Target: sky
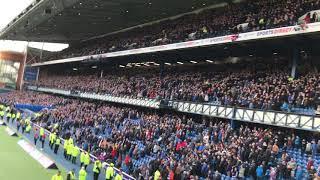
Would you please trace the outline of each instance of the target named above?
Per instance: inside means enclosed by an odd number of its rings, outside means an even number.
[[[19,14],[28,6],[35,0],[0,0],[0,30],[1,30]],[[3,50],[8,50],[12,51],[23,52],[28,42],[20,41],[9,41],[1,40],[0,38],[0,51]],[[44,43],[31,42],[30,41],[29,46],[41,49],[42,47],[46,50],[53,51],[59,51],[63,49],[68,47],[68,45],[66,44],[62,44],[52,43],[50,44]]]

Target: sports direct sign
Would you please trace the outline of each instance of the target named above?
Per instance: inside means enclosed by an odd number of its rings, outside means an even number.
[[[56,167],[55,163],[41,152],[39,151],[33,146],[29,143],[24,140],[19,140],[18,143],[18,145],[22,147],[27,153],[28,154],[38,162],[45,168],[47,169],[52,168],[56,168]]]
[[[149,53],[156,52],[182,49],[196,47],[206,46],[211,45],[228,43],[233,42],[238,42],[251,40],[255,40],[269,38],[281,37],[299,34],[302,34],[320,31],[320,23],[318,22],[316,23],[308,24],[307,27],[303,28],[299,25],[279,28],[258,31],[243,33],[224,36],[204,39],[184,42],[150,47],[136,49],[121,51],[95,55],[78,57],[64,59],[32,64],[31,66],[39,66],[46,65],[63,63],[80,61],[92,58],[92,59],[101,58],[116,57],[137,54]]]

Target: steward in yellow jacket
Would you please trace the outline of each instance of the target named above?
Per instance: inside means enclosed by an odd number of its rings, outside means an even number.
[[[75,164],[76,164],[76,160],[79,155],[80,151],[80,150],[77,146],[73,146],[72,152],[71,156],[72,154],[72,163]]]
[[[100,160],[96,160],[94,163],[93,170],[93,174],[94,172],[93,178],[94,180],[98,180],[100,172],[101,172],[102,168],[102,164]]]
[[[51,179],[52,180],[63,180],[63,178],[60,171],[58,171],[58,173],[54,175]]]

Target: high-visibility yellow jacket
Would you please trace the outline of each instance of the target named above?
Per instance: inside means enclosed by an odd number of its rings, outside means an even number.
[[[154,180],[159,180],[161,175],[159,170],[157,170],[154,174]]]
[[[79,180],[86,180],[87,172],[83,169],[82,168],[79,172]]]
[[[73,149],[73,145],[72,144],[68,144],[67,149],[67,154],[70,155],[72,154]]]
[[[69,144],[67,139],[66,141],[65,139],[64,144],[64,150],[67,150]]]
[[[73,146],[72,155],[73,157],[77,157],[79,155],[80,151],[78,147],[77,146]]]
[[[80,162],[83,163],[84,163],[85,155],[85,153],[83,152],[81,152],[80,157]]]
[[[70,137],[68,141],[68,143],[73,145],[73,139]]]
[[[72,171],[69,171],[67,175],[71,177],[69,178],[72,180],[76,180],[75,175],[76,174]]]
[[[55,142],[56,145],[60,145],[61,141],[59,137],[58,137]]]
[[[112,178],[114,175],[114,171],[113,167],[111,167],[109,166],[106,170],[106,179],[112,179]]]
[[[16,116],[18,120],[21,116],[21,113],[19,112],[18,111]]]
[[[117,174],[114,179],[115,180],[122,180],[123,179],[122,175],[118,174]]]
[[[57,137],[56,133],[53,133],[52,136],[52,143],[56,143],[55,142],[57,138]]]
[[[50,133],[49,138],[50,143],[53,143],[53,133]]]
[[[63,178],[61,174],[60,176],[57,174],[55,175],[50,179],[53,180],[63,180]]]
[[[30,120],[31,121],[29,116],[25,121],[26,124],[30,124]]]
[[[100,173],[102,168],[102,164],[100,160],[96,160],[94,163],[93,172]]]
[[[32,128],[30,124],[28,125],[27,126],[25,131],[28,133],[30,132]]]
[[[89,165],[90,163],[90,157],[89,153],[86,153],[84,156],[84,162],[82,162],[86,165]]]

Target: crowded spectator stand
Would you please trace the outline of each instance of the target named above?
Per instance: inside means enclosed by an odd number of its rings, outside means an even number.
[[[62,72],[58,74],[54,72],[44,72],[44,75],[40,75],[40,81],[34,84],[39,87],[48,88],[55,88],[61,90],[67,90],[75,92],[92,93],[103,95],[131,97],[132,98],[144,98],[149,99],[178,101],[202,103],[226,106],[233,106],[252,109],[268,110],[293,112],[310,115],[314,115],[319,104],[320,87],[319,74],[307,63],[299,68],[304,70],[300,72],[298,77],[292,78],[296,72],[292,70],[289,76],[290,69],[288,65],[290,62],[286,57],[282,60],[262,59],[256,62],[244,60],[237,63],[229,63],[218,65],[207,64],[182,67],[167,67],[164,75],[160,76],[159,69],[155,67],[145,67],[111,70],[103,76],[98,76],[96,72],[83,71],[77,72]]]
[[[26,91],[8,93],[0,96],[0,101],[15,108],[28,108],[28,106],[18,106],[24,104],[41,107],[40,116],[31,123],[36,127],[46,129],[48,134],[54,131],[63,139],[74,139],[76,145],[91,153],[93,158],[114,163],[117,168],[137,179],[147,179],[160,177],[164,179],[242,179],[246,178],[257,179],[320,179],[320,141],[318,135],[307,130],[317,131],[319,118],[316,114],[320,96],[320,75],[316,68],[307,63],[302,65],[304,71],[295,72],[300,58],[299,49],[295,46],[292,59],[286,58],[282,61],[273,61],[269,59],[258,64],[246,61],[219,65],[204,65],[198,69],[193,67],[169,67],[163,74],[163,69],[148,67],[106,71],[106,74],[72,68],[78,72],[48,71],[40,75],[39,81],[26,89],[36,91],[42,91],[49,94]],[[140,53],[171,50],[173,46],[196,47],[197,43],[204,45],[230,43],[257,38],[267,38],[283,35],[293,35],[319,31],[319,19],[317,11],[320,7],[320,0],[303,1],[281,0],[276,2],[264,0],[255,1],[250,0],[191,15],[183,16],[173,21],[166,21],[129,32],[117,34],[117,39],[113,36],[87,41],[48,58],[47,60],[59,59],[59,63],[85,60],[81,56],[91,59],[97,58],[124,56]],[[153,100],[160,103],[153,109],[124,105],[127,98]],[[257,117],[258,112],[267,115],[273,113],[275,118],[269,124],[278,126],[267,126],[264,119],[259,124],[247,123]],[[237,119],[239,112],[248,113],[253,112],[252,119]],[[204,114],[205,107],[217,107],[216,114]],[[163,103],[177,105],[177,109],[162,108]],[[277,119],[285,119],[285,123],[278,125]],[[202,108],[202,114],[195,112],[198,106]],[[224,113],[224,120],[216,117]],[[178,110],[187,104],[189,108]],[[41,65],[46,65],[54,62],[48,61]],[[292,127],[296,129],[289,129],[280,126]],[[116,96],[119,101],[111,101]],[[219,112],[219,108],[224,109],[223,113]]]
[[[116,39],[113,35],[102,38],[94,39],[77,46],[73,48],[69,48],[62,52],[47,58],[46,60],[52,60],[63,59],[88,55],[88,56],[126,50],[130,50],[153,46],[184,42],[201,39],[217,37],[220,36],[231,35],[232,41],[237,39],[239,33],[251,32],[297,25],[300,25],[302,29],[306,29],[309,23],[314,23],[319,22],[319,12],[316,10],[320,9],[319,0],[305,1],[300,0],[294,2],[290,0],[283,0],[275,2],[270,2],[266,0],[255,1],[250,0],[239,3],[232,4],[216,9],[211,9],[203,11],[197,14],[183,16],[173,21],[169,20],[127,32],[116,34]]]
[[[318,168],[320,163],[318,135],[309,132],[277,127],[268,127],[255,124],[241,124],[236,128],[232,128],[230,122],[215,118],[201,117],[193,117],[185,114],[152,112],[146,110],[126,107],[121,105],[111,105],[97,101],[90,101],[78,99],[69,99],[60,97],[63,103],[55,105],[56,109],[49,110],[45,109],[41,112],[41,116],[33,121],[36,126],[40,125],[51,131],[55,124],[59,124],[58,134],[63,138],[73,137],[77,145],[103,160],[114,162],[116,167],[121,168],[125,172],[131,174],[138,179],[152,177],[158,169],[161,173],[162,178],[169,177],[173,179],[203,178],[216,179],[227,178],[232,179],[250,177],[255,179],[264,178],[306,178],[310,177],[314,178],[318,177]],[[53,96],[49,98],[48,103],[54,104],[57,97]],[[24,97],[26,102],[31,101],[29,96]],[[43,95],[36,93],[39,97]]]

